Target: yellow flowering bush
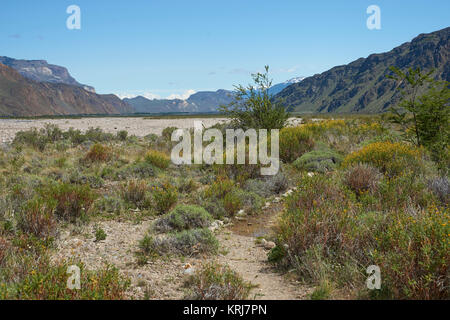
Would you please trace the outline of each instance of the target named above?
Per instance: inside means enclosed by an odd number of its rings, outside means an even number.
[[[381,170],[381,171],[389,176],[396,176],[407,169],[416,172],[422,167],[421,158],[422,153],[420,149],[414,147],[404,143],[380,142],[376,142],[366,146],[361,149],[350,154],[346,157],[343,163],[344,167],[359,163],[363,163],[371,165]]]
[[[302,126],[298,127],[288,127],[284,128],[280,131],[279,138],[279,147],[280,157],[283,161],[290,162],[295,160],[305,153],[311,151],[314,146],[314,142],[309,131]]]
[[[152,188],[153,197],[155,204],[155,208],[158,214],[162,214],[166,213],[171,209],[173,205],[175,205],[178,199],[178,193],[175,186],[167,182],[164,182],[161,187],[156,186]]]
[[[147,152],[145,156],[145,160],[149,163],[157,167],[162,169],[166,169],[169,165],[171,160],[170,159],[166,154],[155,150],[151,150]]]

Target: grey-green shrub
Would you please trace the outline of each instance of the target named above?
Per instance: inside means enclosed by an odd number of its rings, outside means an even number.
[[[314,150],[303,155],[296,160],[295,160],[293,164],[297,169],[302,170],[324,173],[325,172],[334,170],[343,160],[341,155],[331,150]]]
[[[158,220],[155,225],[155,229],[161,232],[165,232],[175,230],[179,231],[196,228],[203,228],[208,227],[213,219],[211,215],[203,208],[198,206],[192,205],[178,205],[169,213]]]

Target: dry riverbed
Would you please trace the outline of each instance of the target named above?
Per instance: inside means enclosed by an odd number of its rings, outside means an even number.
[[[228,120],[222,117],[212,118],[190,118],[168,119],[153,119],[142,117],[115,117],[93,118],[65,119],[0,119],[0,143],[5,143],[13,140],[17,132],[31,129],[32,128],[42,128],[47,124],[52,124],[56,125],[63,130],[67,130],[70,128],[78,129],[84,132],[90,128],[101,128],[104,132],[117,133],[118,131],[125,130],[131,135],[135,135],[141,137],[151,134],[161,135],[163,129],[168,127],[187,128],[194,128],[194,121],[202,121],[206,128],[218,123],[226,122]],[[295,125],[301,122],[301,119],[291,118],[289,120],[291,124]]]

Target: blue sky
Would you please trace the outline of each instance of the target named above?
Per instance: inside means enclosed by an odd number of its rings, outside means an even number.
[[[162,97],[185,96],[189,93],[202,90],[231,89],[234,84],[247,84],[250,80],[250,73],[261,70],[268,63],[275,84],[297,76],[309,76],[373,53],[388,51],[420,34],[434,31],[450,26],[450,0],[421,1],[391,0],[301,1],[229,0],[225,1],[113,0],[15,0],[2,3],[0,13],[0,55],[24,59],[45,59],[50,63],[65,66],[79,82],[94,86],[99,93],[134,94]],[[81,8],[81,30],[66,29],[66,8],[73,3]],[[381,8],[381,30],[368,30],[366,8],[373,3]]]

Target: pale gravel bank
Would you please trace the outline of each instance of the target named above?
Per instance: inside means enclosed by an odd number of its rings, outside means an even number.
[[[0,119],[0,143],[5,143],[13,140],[17,132],[31,129],[32,128],[42,128],[47,124],[55,124],[63,130],[67,130],[70,128],[78,129],[84,132],[90,128],[100,128],[106,132],[115,133],[122,130],[126,130],[130,135],[134,135],[141,137],[151,134],[161,135],[163,129],[168,127],[187,128],[193,128],[195,121],[202,121],[205,127],[209,127],[215,124],[226,122],[227,118],[190,118],[168,119],[147,119],[143,117],[106,117],[104,118],[89,118],[67,119],[40,119],[34,120],[12,119]],[[296,125],[300,123],[302,119],[292,118],[289,120],[291,124]]]

